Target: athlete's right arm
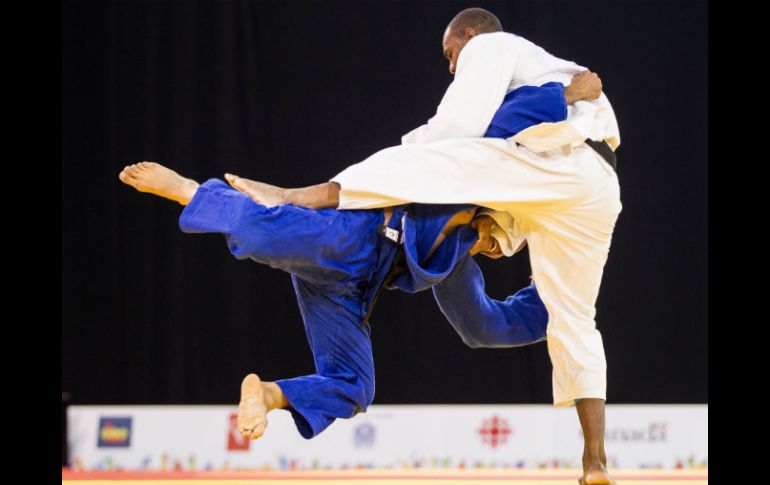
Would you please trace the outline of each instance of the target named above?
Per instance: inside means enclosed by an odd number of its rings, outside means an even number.
[[[449,138],[482,137],[494,114],[501,104],[509,86],[517,59],[510,51],[500,48],[499,44],[500,40],[491,35],[479,35],[470,40],[460,54],[454,80],[448,88],[435,114],[428,122],[402,137],[402,144],[419,143],[426,143]]]
[[[446,278],[433,288],[434,296],[443,314],[468,346],[476,348],[485,347],[513,347],[531,344],[545,339],[548,320],[548,313],[533,284],[508,297],[503,301],[492,299],[486,294],[483,275],[477,264],[470,255],[465,255]]]

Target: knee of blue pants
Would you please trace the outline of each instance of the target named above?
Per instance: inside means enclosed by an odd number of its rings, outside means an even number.
[[[361,376],[347,375],[341,375],[327,376],[317,374],[276,381],[290,405],[289,409],[299,432],[304,438],[309,439],[321,433],[337,419],[342,418],[351,418],[360,412],[364,412],[372,402],[374,395],[374,382]]]
[[[339,372],[327,373],[325,376],[335,383],[334,390],[337,398],[352,404],[352,412],[351,416],[340,416],[343,417],[350,417],[360,412],[364,412],[373,401],[375,392],[373,368],[368,370],[364,369],[355,370],[351,369],[343,372]]]
[[[355,396],[355,406],[351,417],[359,413],[365,412],[372,403],[373,402],[375,390],[373,381],[365,381],[361,380],[353,385],[357,388],[355,392],[350,393],[351,396]]]

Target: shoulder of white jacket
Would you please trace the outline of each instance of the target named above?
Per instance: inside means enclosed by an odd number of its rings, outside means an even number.
[[[477,35],[466,44],[465,49],[474,46],[478,46],[494,44],[503,44],[507,43],[518,42],[524,39],[511,33],[501,31],[501,32],[484,33]]]
[[[486,57],[490,56],[497,57],[506,56],[506,54],[517,49],[523,39],[506,32],[496,32],[490,33],[480,34],[469,40],[461,52],[459,62],[470,57]]]

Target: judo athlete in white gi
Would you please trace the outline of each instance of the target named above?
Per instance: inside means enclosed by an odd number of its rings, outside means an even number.
[[[482,9],[468,9],[455,16],[444,34],[443,45],[454,78],[435,114],[427,123],[404,136],[400,146],[388,148],[341,172],[327,183],[300,189],[285,189],[228,176],[229,183],[263,204],[288,203],[318,208],[360,209],[392,206],[410,201],[436,204],[471,203],[510,214],[526,235],[534,280],[549,314],[547,341],[553,368],[553,397],[555,406],[576,405],[585,440],[581,484],[613,484],[606,470],[604,435],[606,388],[606,363],[601,335],[595,326],[595,305],[615,223],[621,210],[618,179],[614,169],[614,151],[620,143],[618,127],[610,102],[603,93],[595,101],[580,100],[570,106],[566,121],[539,123],[508,138],[482,138],[505,95],[520,86],[557,82],[568,85],[572,76],[586,69],[578,65],[555,57],[523,38],[503,31],[497,17]]]

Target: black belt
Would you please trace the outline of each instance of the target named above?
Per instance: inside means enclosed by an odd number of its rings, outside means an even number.
[[[586,139],[585,143],[589,146],[605,160],[612,167],[614,171],[617,171],[617,158],[615,154],[610,147],[606,141],[595,141],[590,139]]]

